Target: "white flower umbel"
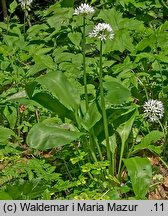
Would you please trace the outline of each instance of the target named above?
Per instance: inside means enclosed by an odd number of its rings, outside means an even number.
[[[91,37],[94,37],[100,39],[102,41],[107,39],[107,38],[111,40],[112,39],[114,38],[114,33],[112,28],[109,24],[103,23],[98,23],[94,28],[92,32],[88,35]]]
[[[75,15],[87,15],[93,13],[94,13],[94,8],[85,3],[82,3],[80,6],[75,9],[74,14]]]
[[[26,10],[30,10],[30,7],[33,1],[34,0],[19,0],[19,1],[21,4],[22,9],[24,10],[28,9]]]
[[[150,99],[146,102],[145,103],[143,107],[144,109],[145,117],[149,118],[149,121],[152,122],[158,122],[158,120],[162,118],[164,113],[164,107],[162,102],[157,100]]]

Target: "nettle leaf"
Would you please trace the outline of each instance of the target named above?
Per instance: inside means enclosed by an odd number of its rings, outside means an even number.
[[[32,128],[29,132],[27,138],[27,142],[30,147],[33,148],[40,150],[45,150],[59,147],[64,145],[69,144],[75,140],[77,140],[81,135],[82,137],[83,133],[75,131],[69,131],[69,130],[57,127],[57,125],[49,124],[43,122],[35,125]]]
[[[148,148],[152,149],[150,148],[155,149],[151,147],[151,144],[155,143],[159,140],[164,137],[164,133],[160,131],[156,130],[154,130],[152,131],[144,137],[142,139],[140,143],[141,144],[139,144],[134,147],[134,151],[142,150],[143,149]]]
[[[51,16],[47,19],[47,23],[51,26],[49,27],[54,27],[57,31],[58,33],[61,28],[61,26],[68,26],[69,22],[69,19],[72,17],[73,11],[75,9],[71,8],[67,8],[55,7],[54,13],[55,14]],[[49,8],[50,9],[52,6]]]
[[[51,72],[47,74],[36,79],[37,82],[44,86],[55,96],[59,99],[61,103],[69,109],[77,110],[79,106],[80,102],[80,98],[78,93],[77,92],[73,87],[64,74],[60,72]]]
[[[133,189],[135,194],[138,199],[144,199],[146,195],[150,185],[152,178],[152,169],[150,161],[146,158],[143,158],[136,157],[132,158],[126,159],[125,158],[124,163],[128,171],[129,176],[130,176]]]
[[[122,15],[121,13],[115,10],[115,8],[110,9],[102,10],[101,10],[98,16],[99,19],[103,19],[104,21],[105,22],[111,24],[111,27],[112,25],[114,31],[119,30],[119,26],[121,29],[121,25],[120,24],[122,21],[123,20]]]
[[[16,9],[18,4],[16,0],[14,0],[9,6],[10,10],[9,8],[9,11],[11,14],[15,12]]]
[[[107,40],[105,45],[104,45],[105,47],[103,53],[112,52],[110,51],[116,50],[122,52],[127,49],[128,50],[132,52],[133,50],[134,52],[134,46],[132,42],[133,41],[131,36],[130,35],[129,31],[126,29],[121,29],[116,32],[115,31],[115,36],[113,40],[112,41],[108,40]]]
[[[0,142],[4,142],[10,138],[12,137],[10,136],[12,136],[16,137],[15,133],[10,129],[9,128],[1,127],[0,128]]]
[[[68,36],[72,43],[76,45],[77,46],[79,46],[82,38],[82,34],[78,32],[72,32],[74,33],[70,32],[68,35]]]
[[[137,63],[141,60],[143,59],[147,59],[148,61],[152,62],[156,59],[155,58],[154,54],[150,53],[142,52],[138,54],[137,54],[135,59],[135,63]]]
[[[104,82],[104,86],[107,91],[106,100],[112,104],[121,104],[127,100],[130,96],[130,91],[125,87],[117,80],[113,79],[114,80],[110,79],[112,80],[108,80]]]
[[[47,31],[48,27],[45,23],[41,24],[36,24],[28,28],[30,29],[27,30],[28,36],[28,38],[33,39],[37,39],[37,36],[40,32]]]

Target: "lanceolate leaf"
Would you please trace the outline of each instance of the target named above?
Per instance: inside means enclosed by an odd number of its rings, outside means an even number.
[[[152,177],[152,168],[150,163],[148,159],[147,158],[143,158],[136,157],[132,158],[126,159],[125,158],[124,163],[128,171],[128,173],[131,179],[131,181],[133,188],[135,194],[138,199],[144,199],[146,195],[150,185]]]
[[[27,142],[29,146],[36,149],[43,150],[55,148],[64,145],[69,144],[73,141],[78,139],[84,133],[82,133],[75,131],[71,131],[61,128],[57,127],[57,125],[52,125],[54,124],[49,125],[49,124],[42,122],[44,123],[39,123],[35,125],[34,126],[29,132],[28,136],[27,137]]]
[[[36,81],[47,88],[52,94],[58,98],[63,105],[70,109],[77,110],[79,106],[80,102],[80,98],[77,92],[73,87],[69,81],[67,79],[63,73],[59,72],[55,71],[57,72],[51,72],[43,76],[39,77]]]
[[[164,133],[160,131],[155,130],[153,131],[152,131],[144,137],[143,138],[140,143],[140,145],[139,143],[136,147],[135,145],[135,150],[139,149],[143,149],[147,147],[151,144],[154,143],[160,139],[164,137]]]
[[[82,124],[85,129],[88,130],[92,128],[101,118],[101,116],[96,105],[96,103],[92,103],[89,107],[88,111],[87,111],[85,116],[84,117]]]
[[[119,81],[114,80],[110,80],[105,82],[104,81],[104,86],[107,91],[106,100],[112,104],[121,104],[127,100],[130,96],[130,94],[129,90],[120,83],[119,82]]]
[[[119,164],[118,173],[120,172],[122,160],[123,160],[123,156],[125,148],[125,145],[128,138],[132,129],[132,126],[136,116],[137,116],[138,113],[137,108],[133,114],[132,114],[131,118],[122,124],[117,128],[117,132],[118,132],[121,138],[121,144],[120,157]]]
[[[64,105],[61,104],[57,98],[53,97],[49,94],[45,92],[39,92],[41,93],[36,93],[32,98],[32,100],[34,100],[40,104],[44,107],[56,113],[60,118],[64,118],[66,117],[72,120],[75,120],[74,114],[71,110],[67,109]]]
[[[141,150],[147,148],[155,150],[153,149],[155,149],[153,145],[150,144],[156,143],[159,140],[164,137],[164,133],[160,131],[155,130],[153,131],[152,131],[144,137],[143,138],[140,143],[141,144],[139,144],[134,147],[134,151],[136,151]],[[158,149],[156,147],[156,149],[158,153]]]

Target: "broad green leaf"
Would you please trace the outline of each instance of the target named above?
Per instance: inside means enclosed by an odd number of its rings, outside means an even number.
[[[1,64],[1,68],[2,70],[6,70],[9,65],[10,65],[10,61],[2,61]]]
[[[1,191],[0,194],[0,200],[12,200],[12,197],[6,192]]]
[[[89,108],[85,115],[82,123],[83,127],[87,130],[91,129],[101,118],[101,114],[99,112],[97,107],[95,103],[92,103],[89,107]]]
[[[148,59],[148,61],[153,62],[155,60],[155,56],[151,53],[142,52],[136,55],[135,63],[137,63],[141,60],[144,59]]]
[[[155,57],[159,62],[168,63],[168,57],[167,56],[163,54],[158,54],[160,55],[155,55]]]
[[[28,37],[29,38],[33,39],[36,38],[37,40],[37,36],[40,32],[47,31],[48,27],[45,23],[41,24],[43,23],[39,24],[34,24],[33,26],[29,27],[28,31],[27,29]]]
[[[57,98],[53,97],[49,94],[45,92],[39,92],[41,93],[36,93],[32,98],[32,100],[34,100],[44,107],[56,113],[60,118],[64,118],[66,117],[72,120],[75,120],[74,115],[72,111],[67,109],[64,105],[61,104]]]
[[[131,132],[133,123],[138,113],[137,108],[133,113],[131,117],[127,121],[120,125],[119,126],[116,130],[119,134],[121,138],[121,142],[120,157],[119,164],[118,173],[120,173],[121,165],[123,158],[123,156],[125,148],[126,142]]]
[[[113,40],[111,41],[112,40],[107,40],[103,53],[107,53],[112,51],[114,50],[122,52],[125,50],[128,50],[132,52],[134,50],[134,46],[132,42],[133,41],[131,36],[130,35],[129,31],[126,29],[122,29],[118,30],[115,34],[115,36]]]
[[[62,1],[61,2],[61,6],[64,7],[73,7],[74,5],[74,0],[64,0]]]
[[[162,146],[159,146],[149,145],[148,148],[151,152],[154,152],[159,155],[161,154],[163,150],[162,151]]]
[[[57,125],[49,124],[42,122],[44,123],[39,123],[33,126],[31,130],[29,132],[27,138],[27,142],[30,147],[33,148],[41,150],[45,150],[59,147],[63,145],[69,144],[73,141],[78,139],[79,137],[83,135],[84,134],[76,131],[71,131],[61,128],[57,127]]]
[[[82,38],[82,34],[78,32],[75,32],[71,33],[71,31],[68,35],[68,36],[72,43],[78,46],[79,46]]]
[[[17,121],[18,116],[17,115],[17,109],[15,107],[11,106],[6,106],[3,112],[3,113],[8,121],[11,129],[14,129],[15,126]]]
[[[35,66],[34,67],[36,68],[31,69],[30,67],[30,70],[28,72],[28,76],[34,75],[36,73],[47,68],[48,69],[54,69],[55,67],[54,68],[54,63],[51,57],[52,56],[46,55],[34,55],[33,57],[35,62]]]
[[[15,136],[15,134],[12,130],[8,128],[0,127],[0,142],[3,142],[7,140],[12,136]]]
[[[69,109],[77,110],[79,106],[80,102],[80,98],[77,92],[73,87],[69,81],[67,79],[63,73],[59,72],[51,72],[47,74],[36,79],[38,80],[35,80],[41,84],[41,85],[46,87],[51,93],[59,99],[61,103]]]
[[[27,95],[25,91],[25,90],[18,92],[14,94],[7,97],[7,100],[16,100],[24,98],[28,97],[27,96]]]
[[[152,37],[149,38],[145,38],[138,43],[136,47],[136,52],[141,51],[142,51],[147,47],[152,47],[152,49],[155,43],[155,40],[157,40]]]
[[[155,143],[159,140],[164,137],[164,133],[163,132],[156,130],[154,130],[152,131],[144,137],[142,139],[140,143],[141,144],[139,144],[134,147],[134,151],[142,150],[143,149],[148,148],[151,144]]]
[[[130,176],[133,189],[135,194],[138,199],[144,199],[146,195],[150,185],[152,178],[152,168],[150,162],[147,158],[143,158],[136,157],[132,158],[126,159],[125,158],[124,163],[128,171],[129,176]]]
[[[30,99],[31,99],[34,93],[35,89],[37,85],[37,82],[33,81],[34,82],[30,82],[26,84],[25,89],[27,94]]]
[[[119,30],[120,27],[121,29],[121,23],[123,19],[122,17],[122,13],[119,12],[114,9],[116,8],[112,8],[112,9],[101,10],[98,16],[99,19],[101,19],[105,20],[103,21],[112,25],[114,31]]]
[[[10,10],[9,8],[9,11],[11,14],[15,12],[16,7],[17,9],[17,5],[18,5],[16,0],[14,0],[9,6]]]
[[[59,32],[61,28],[61,26],[66,26],[66,28],[69,23],[69,20],[72,16],[74,9],[72,8],[61,8],[57,7],[56,9],[55,7],[54,15],[50,16],[47,20],[48,24],[52,27],[53,27]]]
[[[37,199],[45,190],[47,186],[46,185],[45,181],[42,181],[38,178],[36,178],[31,181],[28,181],[21,179],[17,181],[15,180],[16,181],[12,184],[7,184],[6,186],[6,190],[5,192],[9,194],[10,198],[11,196],[13,200],[21,200],[28,199],[26,200],[33,199]]]
[[[38,62],[39,63],[35,63],[33,66],[32,65],[28,71],[27,76],[29,76],[27,77],[32,76],[41,71],[47,68],[46,65],[42,64]]]
[[[114,80],[104,81],[104,86],[107,91],[106,100],[112,104],[121,104],[127,100],[130,96],[130,91],[120,83],[118,82],[120,81]]]

